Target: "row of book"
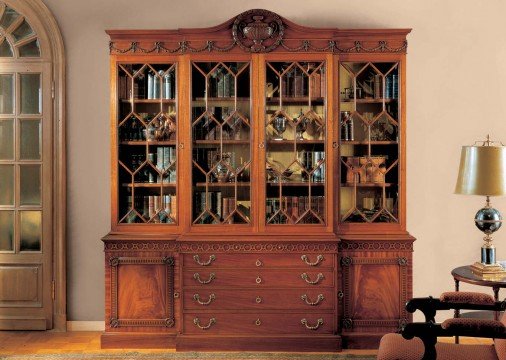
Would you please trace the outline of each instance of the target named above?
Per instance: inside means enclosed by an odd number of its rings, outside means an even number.
[[[219,222],[223,222],[231,224],[238,222],[242,223],[246,222],[244,218],[249,218],[249,209],[248,209],[242,205],[239,205],[235,197],[223,197],[221,191],[214,191],[210,192],[194,192],[194,206],[193,210],[194,216],[193,218],[201,224],[210,224]],[[238,216],[237,211],[239,211],[244,217]],[[210,212],[215,215],[216,219],[208,213]]]
[[[121,99],[129,99],[133,97],[135,99],[175,99],[175,76],[173,72],[166,73],[162,70],[160,70],[155,74],[151,69],[146,76],[139,76],[133,80],[133,95],[132,92],[132,78],[125,76],[119,76],[118,81],[118,97]]]
[[[311,75],[309,78],[299,67],[295,66],[287,73],[282,78],[282,97],[299,97],[310,96],[313,98],[326,97],[325,75],[322,68],[318,71],[313,71],[317,64],[310,63],[308,66],[308,71]]]
[[[210,78],[208,82],[208,97],[235,97],[235,76],[226,70],[219,69],[219,70],[213,73]]]
[[[135,195],[133,205],[132,202],[132,196],[127,196],[127,203],[128,209],[135,208],[140,213],[144,220],[155,223],[174,223],[177,217],[177,197],[174,195],[165,195],[161,196],[153,195],[146,196],[142,195]],[[126,219],[126,223],[143,222],[134,212],[130,212]]]
[[[156,155],[156,166],[158,170],[164,171],[168,169],[176,160],[176,148],[172,146],[167,146],[163,147],[158,147]],[[154,153],[148,154],[148,158],[153,164],[155,163],[154,159],[155,155]]]
[[[325,218],[325,196],[284,196],[280,198],[266,198],[266,220],[270,223],[289,223],[290,220],[294,222],[299,221],[303,216],[304,218],[302,222],[307,223],[320,223],[319,219],[311,215],[305,216],[306,212],[310,209],[322,220]],[[276,216],[276,213],[281,210],[287,216]]]

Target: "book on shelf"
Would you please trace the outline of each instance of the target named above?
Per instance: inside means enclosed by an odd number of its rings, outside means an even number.
[[[223,197],[222,191],[211,191],[206,193],[204,192],[196,192],[194,196],[194,220],[199,219],[199,224],[207,224],[216,223],[215,218],[208,213],[211,212],[220,222],[225,221],[229,224],[233,224],[235,220],[235,215],[229,216],[235,213],[237,206],[237,200],[233,197]],[[244,208],[242,212],[245,217],[249,217],[249,210],[245,207],[241,205]],[[204,216],[200,215],[204,214]]]
[[[312,215],[304,215],[308,210],[312,210],[320,219],[324,220],[325,206],[324,196],[284,196],[286,197],[276,198],[268,198],[266,202],[266,219],[270,224],[274,224],[296,222],[298,221],[302,223],[319,223],[320,221]],[[282,216],[272,217],[280,210],[285,213],[289,219],[284,220]],[[303,216],[306,217],[300,221]]]

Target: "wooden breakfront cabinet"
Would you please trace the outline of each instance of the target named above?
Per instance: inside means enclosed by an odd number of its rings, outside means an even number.
[[[406,113],[406,37],[410,30],[353,30],[309,28],[297,25],[267,10],[249,10],[220,25],[208,29],[150,30],[107,30],[111,38],[111,190],[112,216],[111,231],[105,238],[106,330],[102,337],[102,347],[158,347],[182,350],[252,350],[337,351],[344,347],[373,347],[383,333],[395,331],[411,318],[403,308],[412,291],[412,260],[413,238],[406,231],[405,147]]]

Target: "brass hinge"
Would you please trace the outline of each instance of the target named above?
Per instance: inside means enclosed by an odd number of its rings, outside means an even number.
[[[52,81],[51,86],[51,98],[54,99],[55,97],[55,83],[56,82]]]
[[[54,302],[55,299],[55,282],[56,281],[52,280],[51,287],[51,297]]]

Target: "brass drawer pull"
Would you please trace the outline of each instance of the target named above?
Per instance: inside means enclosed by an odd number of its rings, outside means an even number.
[[[198,304],[206,306],[207,305],[211,304],[212,301],[215,300],[215,294],[213,293],[209,295],[209,297],[208,301],[201,301],[200,298],[199,294],[194,294],[193,298]]]
[[[315,302],[311,302],[308,298],[307,294],[305,294],[301,296],[301,299],[307,304],[311,306],[316,306],[320,304],[324,299],[324,298],[323,294],[319,294],[317,297],[317,299]]]
[[[258,318],[255,322],[256,327],[257,326],[260,326],[261,324],[261,320],[259,319]]]
[[[215,255],[211,255],[209,256],[209,260],[206,262],[201,262],[199,256],[200,255],[194,255],[193,258],[196,263],[201,266],[207,266],[211,265],[212,262],[216,260],[216,256]]]
[[[321,273],[318,274],[316,280],[312,281],[313,280],[309,280],[307,273],[302,273],[301,276],[302,279],[306,281],[306,283],[313,285],[315,285],[319,283],[320,281],[324,279],[324,275]]]
[[[256,296],[255,302],[258,304],[262,303],[262,299],[259,295],[257,298]]]
[[[321,255],[318,255],[315,262],[311,262],[309,261],[309,257],[306,255],[302,255],[301,258],[307,265],[312,266],[317,266],[324,260],[324,256],[320,254]]]
[[[200,325],[200,321],[199,318],[194,318],[194,320],[193,321],[196,326],[202,330],[208,330],[213,325],[216,323],[216,319],[214,318],[210,318],[208,325],[204,326]]]
[[[256,280],[254,281],[258,284],[261,284],[262,282],[262,280],[260,276],[257,276]]]
[[[301,324],[305,326],[308,330],[317,330],[324,322],[322,318],[320,318],[317,320],[317,324],[314,326],[312,326],[308,325],[307,321],[304,317],[302,320],[301,318]]]
[[[194,277],[195,281],[196,280],[201,284],[207,284],[211,283],[212,280],[215,279],[215,273],[211,273],[208,280],[201,280],[200,275],[199,273],[195,273],[193,277]]]
[[[261,261],[258,259],[257,260],[255,264],[258,268],[259,267],[263,265]]]

